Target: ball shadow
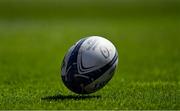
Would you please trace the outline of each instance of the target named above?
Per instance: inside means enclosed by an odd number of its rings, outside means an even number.
[[[78,100],[91,99],[95,98],[98,99],[102,97],[99,95],[94,96],[96,95],[64,95],[58,94],[60,95],[49,96],[43,97],[40,99],[45,100],[51,101],[52,100],[56,101],[61,100]]]

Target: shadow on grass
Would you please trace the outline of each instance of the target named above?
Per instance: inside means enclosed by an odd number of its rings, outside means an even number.
[[[61,100],[80,100],[89,99],[96,98],[97,99],[102,97],[100,95],[94,96],[96,95],[64,95],[58,94],[60,95],[48,96],[41,98],[43,100],[47,100],[51,101],[52,100],[56,101]]]

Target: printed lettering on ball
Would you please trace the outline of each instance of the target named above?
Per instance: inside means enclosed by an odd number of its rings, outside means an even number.
[[[74,45],[69,49],[65,56],[62,64],[61,71],[62,80],[66,87],[72,91],[79,94],[87,94],[95,92],[105,86],[111,78],[112,78],[118,62],[118,54],[116,49],[114,45],[108,40],[102,37],[98,36],[93,36],[85,38],[84,38],[80,40]]]

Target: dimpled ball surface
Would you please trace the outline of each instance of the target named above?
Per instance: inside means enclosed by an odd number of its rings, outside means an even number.
[[[69,49],[65,56],[63,61],[62,66],[61,74],[63,82],[67,88],[76,93],[81,94],[87,94],[95,92],[105,86],[112,77],[114,73],[116,66],[118,62],[118,56],[117,51],[114,45],[108,40],[102,37],[96,36],[92,36],[90,37],[84,38],[80,40],[74,45]]]

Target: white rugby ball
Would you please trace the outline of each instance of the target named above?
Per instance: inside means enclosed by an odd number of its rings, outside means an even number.
[[[65,56],[62,64],[61,71],[62,80],[66,87],[72,91],[79,94],[87,94],[92,93],[100,89],[107,84],[110,79],[111,79],[113,75],[118,62],[118,54],[116,49],[114,45],[108,40],[102,37],[96,36],[89,36],[91,37],[84,38],[80,40],[74,45],[69,49]]]

